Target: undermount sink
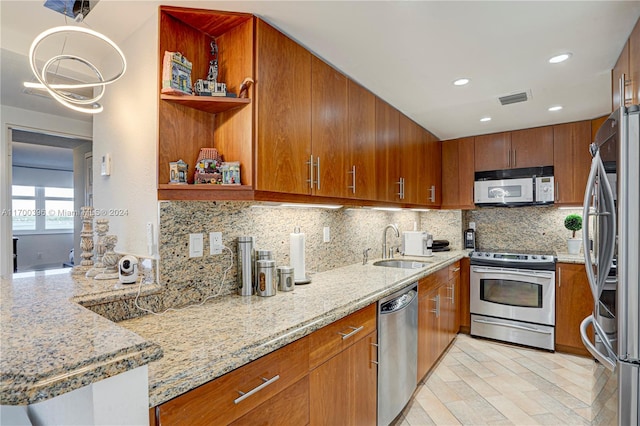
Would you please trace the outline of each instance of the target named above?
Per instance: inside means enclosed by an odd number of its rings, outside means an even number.
[[[385,260],[380,260],[373,263],[374,266],[392,267],[396,268],[413,269],[419,269],[428,266],[429,262],[419,261],[406,260],[390,259]]]

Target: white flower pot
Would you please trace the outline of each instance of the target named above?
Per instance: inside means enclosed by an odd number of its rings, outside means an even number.
[[[569,238],[568,241],[568,253],[571,254],[579,254],[582,243],[582,239],[578,238]]]

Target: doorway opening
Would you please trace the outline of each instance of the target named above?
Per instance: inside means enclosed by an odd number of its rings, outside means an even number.
[[[79,237],[81,226],[80,207],[92,204],[92,141],[30,130],[11,128],[11,198],[13,249],[13,273],[58,269],[73,267],[76,254],[79,250]]]

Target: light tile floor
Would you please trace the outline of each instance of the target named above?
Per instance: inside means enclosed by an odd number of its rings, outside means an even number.
[[[419,387],[412,400],[394,422],[393,426],[456,425],[590,425],[591,388],[594,362],[587,358],[536,350],[479,339],[460,334],[436,367]]]

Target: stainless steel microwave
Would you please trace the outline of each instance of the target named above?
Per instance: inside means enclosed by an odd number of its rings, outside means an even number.
[[[474,185],[474,201],[477,206],[514,206],[537,205],[553,204],[555,196],[555,187],[552,167],[543,167],[545,168],[519,169],[476,173],[476,179]]]

